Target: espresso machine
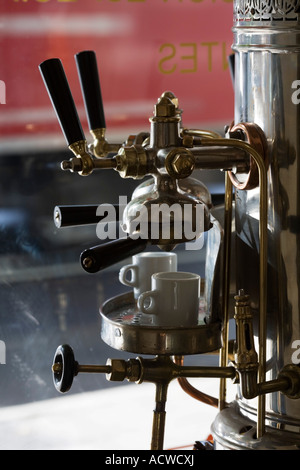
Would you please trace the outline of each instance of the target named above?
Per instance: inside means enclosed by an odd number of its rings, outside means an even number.
[[[169,211],[170,233],[165,237],[161,225],[153,236],[150,228],[153,204],[191,208],[188,222],[193,229],[201,212],[201,229],[193,231],[195,243],[205,232],[207,239],[207,254],[198,324],[190,327],[172,326],[156,327],[142,316],[131,292],[107,300],[100,308],[102,322],[101,339],[114,349],[154,357],[146,358],[140,356],[126,360],[108,360],[106,365],[82,365],[77,362],[69,345],[59,345],[54,357],[53,376],[55,386],[62,394],[70,390],[74,377],[81,373],[103,373],[111,381],[152,382],[156,387],[151,449],[163,449],[168,384],[176,379],[183,389],[196,399],[220,409],[212,425],[213,442],[199,443],[195,449],[262,450],[299,450],[300,443],[300,370],[297,352],[300,342],[299,289],[299,174],[300,142],[298,133],[300,110],[297,91],[300,86],[300,5],[298,1],[255,0],[234,0],[233,31],[233,69],[235,104],[234,121],[226,124],[224,136],[212,131],[184,128],[178,97],[168,90],[159,97],[150,120],[150,129],[129,137],[125,143],[111,144],[106,139],[106,127],[96,57],[93,51],[82,51],[75,56],[93,143],[88,145],[84,135],[61,61],[55,58],[41,63],[40,70],[72,156],[61,164],[62,169],[86,176],[95,171],[99,172],[99,182],[105,171],[117,171],[121,177],[143,180],[124,209],[114,208],[126,236],[85,250],[81,256],[81,266],[87,273],[94,273],[154,246],[164,251],[171,251],[179,244],[189,241],[184,233],[176,233],[176,212]],[[225,182],[224,210],[222,220],[215,216],[210,195],[205,186],[193,177],[193,171],[218,169],[224,172]],[[97,223],[104,217],[95,206],[57,206],[53,214],[57,227]],[[219,398],[209,397],[191,385],[188,379],[196,377],[220,378]],[[214,352],[219,354],[219,366],[184,366],[184,357]],[[226,392],[228,380],[236,386],[236,396],[232,403],[227,402]],[[229,341],[229,322],[234,319],[236,327],[235,341]],[[136,214],[142,210],[146,214],[147,224],[136,224]]]

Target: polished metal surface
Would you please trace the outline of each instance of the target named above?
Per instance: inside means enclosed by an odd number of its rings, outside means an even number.
[[[214,436],[218,436],[214,446],[216,450],[278,450],[300,450],[300,439],[299,434],[295,435],[295,433],[287,431],[282,426],[282,421],[278,420],[275,426],[267,428],[266,433],[259,439],[257,439],[256,430],[256,423],[243,415],[236,403],[234,403],[225,409],[218,415],[213,424],[212,429]]]
[[[159,327],[153,326],[151,322],[151,315],[148,316],[138,311],[132,291],[107,300],[100,309],[101,319],[101,337],[105,343],[114,348],[119,350],[141,354],[180,355],[187,355],[204,353],[213,351],[221,347],[221,336],[220,323],[215,322],[207,325],[204,321],[204,314],[199,316],[199,325],[191,328]]]
[[[300,141],[299,133],[300,109],[295,93],[300,75],[300,32],[298,3],[266,1],[258,2],[237,0],[235,4],[234,46],[235,56],[235,123],[252,122],[261,127],[267,137],[268,151],[268,284],[266,346],[266,380],[274,380],[283,366],[295,361],[295,352],[300,336],[299,291],[300,215],[299,211]],[[235,207],[236,219],[236,267],[237,289],[244,289],[250,296],[256,320],[256,336],[258,336],[259,295],[259,188],[248,191],[237,190]],[[266,394],[266,425],[294,433],[294,438],[298,445],[300,418],[300,402],[289,398],[280,393]],[[250,417],[255,422],[257,411],[257,400],[246,400],[240,396],[238,400],[239,414]],[[228,417],[218,417],[218,425],[214,424],[217,442],[223,442]],[[245,445],[245,436],[237,439],[236,434],[232,441],[232,446],[255,448],[249,441]],[[279,435],[284,448],[285,432]],[[229,440],[226,436],[226,446],[230,447]]]

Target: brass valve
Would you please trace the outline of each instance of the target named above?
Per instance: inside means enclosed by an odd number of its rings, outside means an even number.
[[[105,373],[108,381],[121,381],[125,380],[138,383],[146,382],[161,383],[167,384],[174,379],[181,377],[209,377],[213,378],[218,377],[235,378],[236,373],[234,367],[217,367],[185,366],[176,364],[169,356],[158,356],[152,359],[147,359],[139,357],[134,359],[132,358],[126,361],[119,359],[108,359],[106,365],[80,365],[75,359],[73,349],[68,345],[61,345],[56,350],[52,367],[53,377],[55,387],[59,392],[64,393],[70,390],[74,377],[81,373]]]
[[[240,374],[242,383],[243,395],[249,398],[254,398],[250,395],[256,396],[256,390],[258,367],[259,367],[257,354],[255,348],[254,343],[253,326],[252,322],[253,316],[250,308],[249,295],[245,295],[244,291],[240,290],[238,294],[235,298],[236,301],[234,318],[236,322],[237,338],[236,342],[237,346],[237,349],[235,353],[235,361],[237,369]]]
[[[249,295],[245,295],[244,291],[242,288],[235,298],[236,302],[234,318],[237,326],[237,333],[235,359],[235,365],[240,377],[241,391],[244,398],[251,399],[264,394],[280,391],[290,398],[296,399],[300,398],[300,366],[291,364],[286,365],[279,373],[277,379],[258,383],[258,370],[260,365],[254,344],[253,324],[252,323],[253,316],[250,306]]]
[[[76,172],[82,176],[87,176],[91,174],[95,169],[110,169],[116,167],[116,161],[110,158],[96,159],[93,158],[88,151],[87,144],[87,140],[81,140],[69,145],[69,148],[74,154],[76,156],[67,161],[63,161],[61,164],[61,168],[64,170],[69,170],[73,172]]]
[[[187,377],[235,378],[236,372],[234,367],[222,367],[184,366],[174,362],[169,356],[159,355],[152,359],[140,358],[126,360],[112,359],[108,359],[106,366],[88,365],[81,365],[75,360],[73,351],[71,347],[67,345],[63,345],[58,347],[55,354],[52,368],[54,384],[57,390],[62,393],[66,392],[71,388],[74,377],[79,373],[105,373],[108,380],[115,381],[122,381],[125,379],[139,384],[143,382],[150,382],[155,384],[156,388],[155,398],[156,406],[153,413],[153,419],[151,449],[156,450],[163,449],[163,444],[166,412],[165,407],[167,399],[167,392],[169,384],[173,379]]]

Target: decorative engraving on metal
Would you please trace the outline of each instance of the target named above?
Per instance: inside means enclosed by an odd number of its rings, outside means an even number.
[[[234,4],[234,19],[236,23],[245,22],[250,22],[254,23],[261,22],[289,22],[294,21],[298,22],[300,10],[300,0],[236,0]]]

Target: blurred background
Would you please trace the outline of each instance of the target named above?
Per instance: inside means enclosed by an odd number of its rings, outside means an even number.
[[[82,251],[98,243],[95,226],[57,229],[53,222],[53,210],[55,205],[117,203],[120,195],[130,197],[138,182],[122,179],[116,171],[95,172],[87,178],[60,170],[60,161],[71,158],[38,69],[40,62],[56,56],[62,60],[86,136],[90,140],[74,57],[77,52],[88,49],[95,51],[97,55],[107,127],[108,142],[123,142],[131,134],[149,130],[149,121],[158,98],[164,91],[170,90],[178,97],[185,127],[223,131],[224,126],[233,120],[233,90],[227,59],[231,52],[232,2],[227,0],[101,0],[2,0],[0,7],[0,246],[0,339],[5,345],[5,354],[0,365],[0,409],[1,449],[112,448],[143,448],[150,440],[154,390],[152,386],[107,382],[102,374],[78,376],[69,395],[60,396],[53,386],[51,368],[54,353],[59,343],[71,344],[80,363],[105,364],[108,357],[129,358],[133,355],[113,350],[101,341],[99,307],[106,300],[128,290],[118,280],[119,264],[93,275],[82,271],[78,260]],[[174,419],[181,423],[178,437],[174,426],[169,425],[174,432],[167,444],[189,443],[188,430],[194,434],[201,428],[201,411],[193,429],[189,418],[184,429],[183,421],[192,400],[188,398],[187,408],[181,406],[182,419],[175,413],[179,411],[176,394]],[[177,247],[180,269],[199,273],[204,276],[205,247],[196,252]],[[192,175],[204,182],[214,196],[222,199],[224,177],[220,171],[199,171]],[[203,358],[187,358],[194,363]],[[141,422],[149,419],[149,423],[141,426]]]

